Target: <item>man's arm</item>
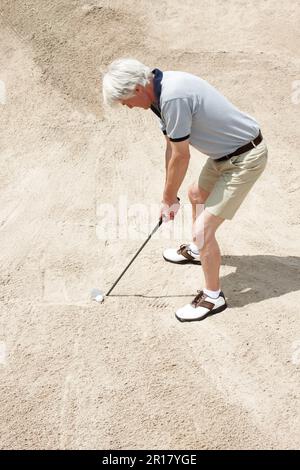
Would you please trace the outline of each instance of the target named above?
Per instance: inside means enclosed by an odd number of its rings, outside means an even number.
[[[168,155],[170,155],[168,161],[165,186],[163,196],[163,202],[169,205],[171,205],[177,202],[177,194],[180,187],[186,174],[189,163],[190,156],[189,147],[189,139],[178,142],[169,141],[170,149]],[[166,163],[167,161],[167,148],[166,150]]]

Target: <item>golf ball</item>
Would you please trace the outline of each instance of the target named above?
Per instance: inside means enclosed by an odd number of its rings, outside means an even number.
[[[99,302],[103,302],[105,297],[102,291],[96,288],[93,288],[91,292],[91,299],[96,301]]]

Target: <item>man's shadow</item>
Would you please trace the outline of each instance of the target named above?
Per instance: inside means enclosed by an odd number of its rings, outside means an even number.
[[[291,256],[289,257],[283,257],[270,255],[238,256],[227,256],[222,256],[222,265],[230,266],[236,269],[229,274],[221,277],[221,286],[230,307],[241,307],[246,305],[256,303],[271,298],[279,297],[287,293],[300,290],[300,258]],[[189,298],[194,296],[195,292],[180,294],[155,295],[139,294],[110,294],[111,297],[139,297],[153,299],[159,299],[177,297],[182,297]],[[194,266],[195,270],[201,268],[198,266]],[[178,271],[183,268],[178,265]]]
[[[221,278],[221,285],[230,306],[233,307],[241,307],[248,304],[256,303],[269,298],[279,297],[287,293],[300,290],[300,258],[291,256],[287,257],[283,257],[270,255],[257,255],[253,256],[222,256],[222,265],[236,267],[235,271]]]

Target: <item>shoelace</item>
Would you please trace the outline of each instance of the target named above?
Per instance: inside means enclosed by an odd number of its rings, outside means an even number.
[[[183,244],[181,245],[180,246],[178,252],[182,251],[183,249],[187,247],[187,244]]]
[[[205,300],[206,296],[203,292],[202,290],[197,290],[198,294],[195,297],[191,303],[192,306],[197,307],[199,306],[202,300]]]
[[[186,250],[186,252],[192,256],[193,254],[195,257],[196,253],[194,253],[190,248],[186,248],[190,245],[186,244],[181,244],[177,252],[178,254],[182,254],[182,251]]]

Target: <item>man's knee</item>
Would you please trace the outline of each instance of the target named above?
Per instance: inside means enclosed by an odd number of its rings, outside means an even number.
[[[204,204],[209,195],[209,192],[201,188],[200,189],[196,183],[195,183],[191,185],[188,190],[188,195],[189,199],[192,204]]]

